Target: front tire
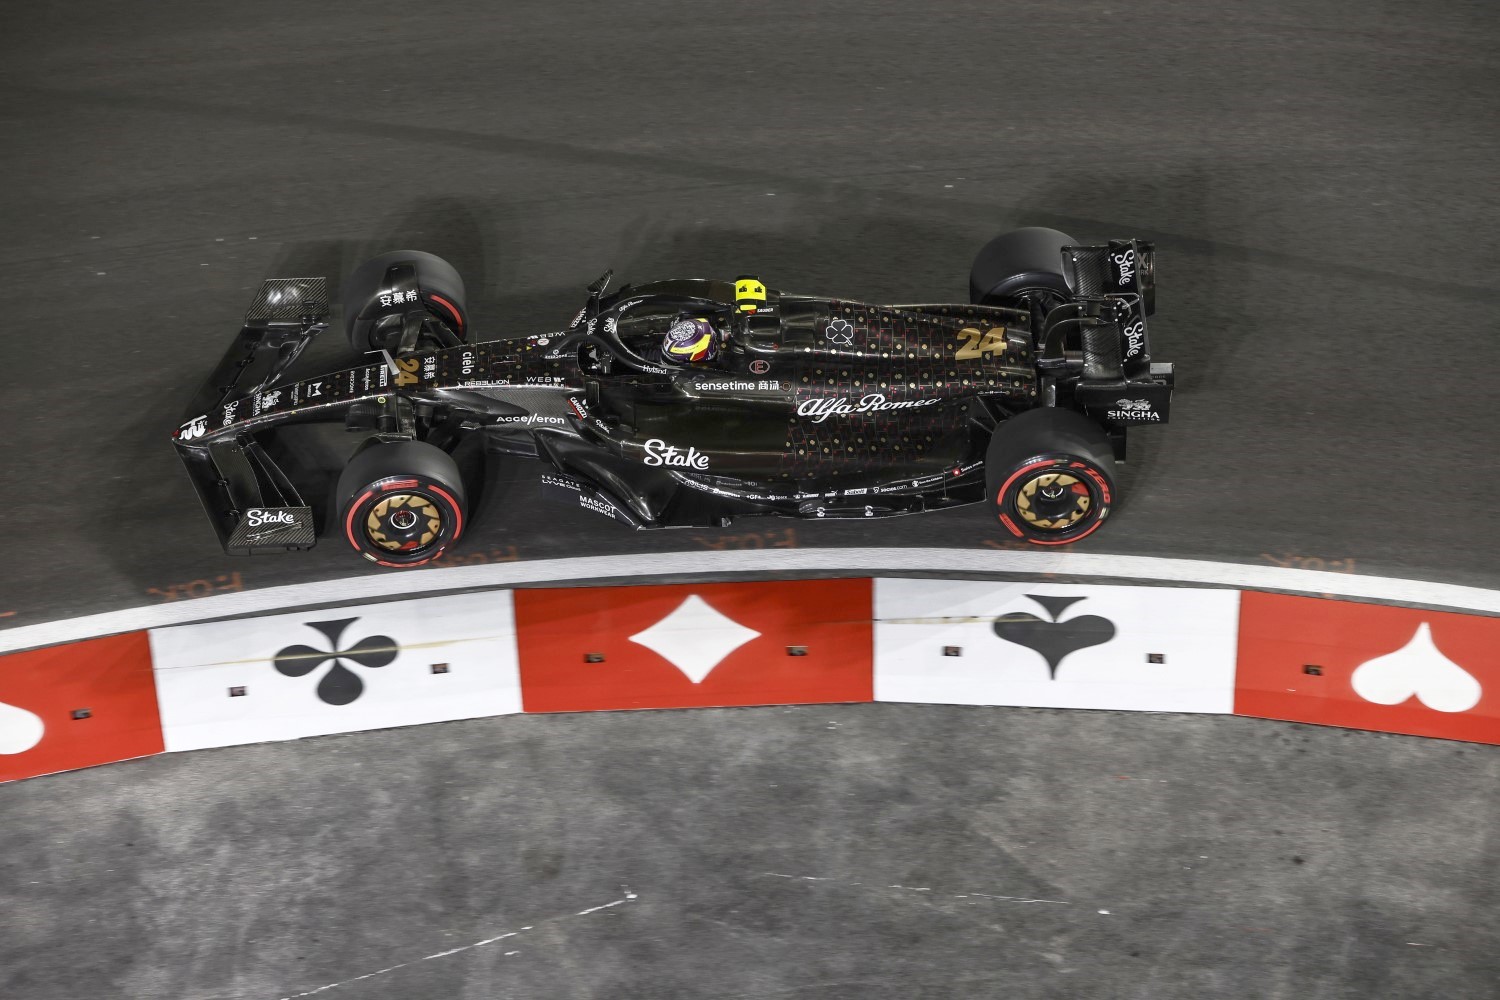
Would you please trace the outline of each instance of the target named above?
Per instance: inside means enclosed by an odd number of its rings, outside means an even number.
[[[386,271],[394,264],[409,263],[414,265],[422,305],[434,322],[442,322],[461,341],[467,342],[469,338],[465,285],[457,270],[443,258],[422,251],[400,250],[382,254],[362,263],[342,285],[340,295],[346,333],[351,349],[360,354],[390,347],[383,339],[384,332],[376,319],[360,317],[376,302],[385,288]]]
[[[385,567],[406,568],[422,565],[437,558],[461,537],[465,522],[465,496],[459,469],[451,456],[434,445],[417,441],[376,442],[355,454],[340,476],[337,491],[340,507],[340,526],[346,540],[364,557]]]
[[[1054,546],[1075,543],[1098,529],[1109,514],[1117,494],[1112,474],[1113,450],[1103,430],[1083,415],[1071,410],[1043,407],[1024,412],[999,425],[990,442],[985,458],[986,496],[995,517],[1012,536],[1034,544]]]

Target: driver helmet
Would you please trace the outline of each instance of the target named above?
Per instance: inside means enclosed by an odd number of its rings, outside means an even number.
[[[707,319],[699,317],[686,317],[676,320],[665,335],[662,351],[664,357],[675,362],[691,362],[712,361],[717,357],[719,346],[719,333]]]

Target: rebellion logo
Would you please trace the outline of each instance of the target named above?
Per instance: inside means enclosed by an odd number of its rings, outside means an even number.
[[[700,469],[708,469],[710,458],[691,447],[684,451],[659,439],[648,439],[644,445],[645,454],[644,464],[651,466],[660,466]]]
[[[858,400],[836,397],[808,400],[799,405],[797,412],[799,416],[812,418],[814,423],[821,423],[832,417],[931,406],[941,401],[934,398],[915,400],[889,401],[882,394],[874,393],[865,396]]]

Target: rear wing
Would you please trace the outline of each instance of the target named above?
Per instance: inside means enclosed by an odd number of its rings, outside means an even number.
[[[310,342],[328,326],[329,300],[326,278],[281,278],[265,280],[246,312],[242,328],[206,382],[193,397],[183,423],[174,434],[174,443],[224,549],[231,554],[311,548],[316,540],[311,510],[291,481],[249,433],[223,438],[204,444],[193,443],[207,432],[207,420],[229,401],[250,397],[252,404],[287,371]]]
[[[1147,318],[1155,313],[1155,246],[1149,242],[1132,239],[1091,246],[1063,247],[1063,274],[1072,293],[1072,300],[1048,312],[1040,340],[1037,363],[1041,369],[1066,369],[1068,362],[1063,350],[1064,338],[1076,331],[1081,348],[1082,376],[1073,391],[1076,406],[1108,427],[1167,421],[1175,378],[1172,364],[1152,363]]]
[[[1039,361],[1061,360],[1063,333],[1070,327],[1081,327],[1086,380],[1132,379],[1150,374],[1149,336],[1145,319],[1155,311],[1154,244],[1136,240],[1116,240],[1104,245],[1063,248],[1063,271],[1074,300],[1051,311],[1045,320]]]

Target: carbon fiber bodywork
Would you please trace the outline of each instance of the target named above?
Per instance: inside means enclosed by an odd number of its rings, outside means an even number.
[[[1081,368],[1063,337],[1050,369],[1030,309],[1005,305],[933,304],[880,305],[767,291],[752,312],[740,310],[732,282],[692,279],[628,286],[607,297],[596,293],[566,330],[513,339],[373,356],[353,367],[291,382],[279,377],[307,343],[327,326],[327,292],[323,279],[275,279],[262,286],[236,342],[197,398],[173,440],[228,551],[310,547],[311,503],[266,448],[287,425],[331,421],[378,438],[417,438],[451,451],[466,435],[484,434],[487,454],[536,457],[550,466],[544,493],[638,527],[721,525],[738,516],[875,517],[974,503],[984,497],[984,455],[994,428],[1013,414],[1044,404],[1076,406],[1111,430],[1123,454],[1123,424],[1166,419],[1170,370],[1129,381],[1120,376],[1121,333],[1106,314],[1100,322],[1115,337],[1114,376],[1074,400],[1078,379],[1064,380],[1064,399],[1058,399],[1058,366]],[[725,336],[717,359],[685,366],[664,362],[655,349],[668,325],[685,314],[710,318]],[[297,522],[269,532],[246,529],[251,515]],[[1123,394],[1152,406],[1151,414],[1118,406]]]

